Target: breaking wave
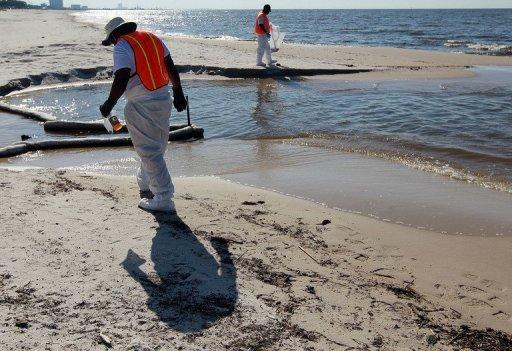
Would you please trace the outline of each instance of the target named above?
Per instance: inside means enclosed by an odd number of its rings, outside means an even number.
[[[248,139],[269,140],[308,147],[319,147],[338,151],[362,154],[367,156],[380,158],[399,163],[412,168],[433,173],[480,186],[486,188],[512,193],[512,185],[509,172],[512,171],[512,158],[483,153],[456,147],[445,147],[427,144],[412,140],[400,139],[396,137],[388,137],[381,135],[355,135],[320,133],[299,133],[291,135],[274,135],[264,136]],[[498,164],[502,166],[501,172],[496,169],[490,170],[483,165]],[[480,170],[477,165],[481,165]]]
[[[512,56],[512,45],[499,44],[495,43],[491,44],[478,43],[474,43],[464,40],[447,40],[444,44],[445,47],[452,48],[465,48],[465,52],[469,53],[486,55],[501,56]]]

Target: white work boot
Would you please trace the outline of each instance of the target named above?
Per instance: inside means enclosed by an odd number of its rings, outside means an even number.
[[[149,211],[159,212],[172,213],[176,212],[174,201],[170,197],[159,195],[155,195],[152,199],[144,198],[139,201],[139,208]]]

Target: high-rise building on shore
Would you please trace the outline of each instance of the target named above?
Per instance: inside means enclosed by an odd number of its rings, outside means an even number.
[[[49,0],[49,8],[54,9],[62,9],[64,8],[63,4],[63,0]]]

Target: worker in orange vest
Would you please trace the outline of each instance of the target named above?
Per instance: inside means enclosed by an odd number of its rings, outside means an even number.
[[[265,56],[269,66],[275,65],[278,61],[272,60],[271,54],[271,50],[269,40],[271,36],[271,28],[270,21],[268,16],[271,11],[271,5],[265,4],[261,12],[259,12],[256,18],[254,28],[254,33],[256,34],[258,43],[257,56],[257,61],[256,65],[259,66],[266,67],[266,65],[263,61],[263,56]]]
[[[169,134],[169,120],[173,103],[179,112],[187,108],[187,102],[182,90],[180,78],[169,51],[163,41],[153,34],[148,32],[137,31],[137,25],[133,22],[125,22],[121,17],[115,17],[105,27],[106,39],[101,43],[106,46],[114,44],[114,79],[108,99],[100,106],[100,112],[105,117],[109,116],[120,97],[124,94],[127,101],[124,112],[126,122],[134,148],[140,158],[141,162],[137,175],[137,181],[141,192],[140,208],[151,211],[176,212],[173,200],[174,187],[164,159],[164,154],[167,146]],[[173,98],[171,97],[168,85],[172,82]]]

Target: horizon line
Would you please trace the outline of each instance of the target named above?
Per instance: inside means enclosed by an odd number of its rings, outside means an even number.
[[[382,8],[312,8],[273,8],[272,12],[273,11],[286,10],[495,10],[512,9],[512,5],[511,7],[490,7],[486,8],[478,7],[462,7],[446,8],[412,7]],[[89,10],[149,10],[153,9],[172,10],[262,10],[258,8],[219,8],[197,7],[192,8],[178,7],[173,8],[163,7],[149,7],[145,8],[143,7],[139,8],[133,7],[119,9],[114,7],[105,7],[101,8],[97,7],[89,7]],[[63,9],[69,9],[68,7]]]

